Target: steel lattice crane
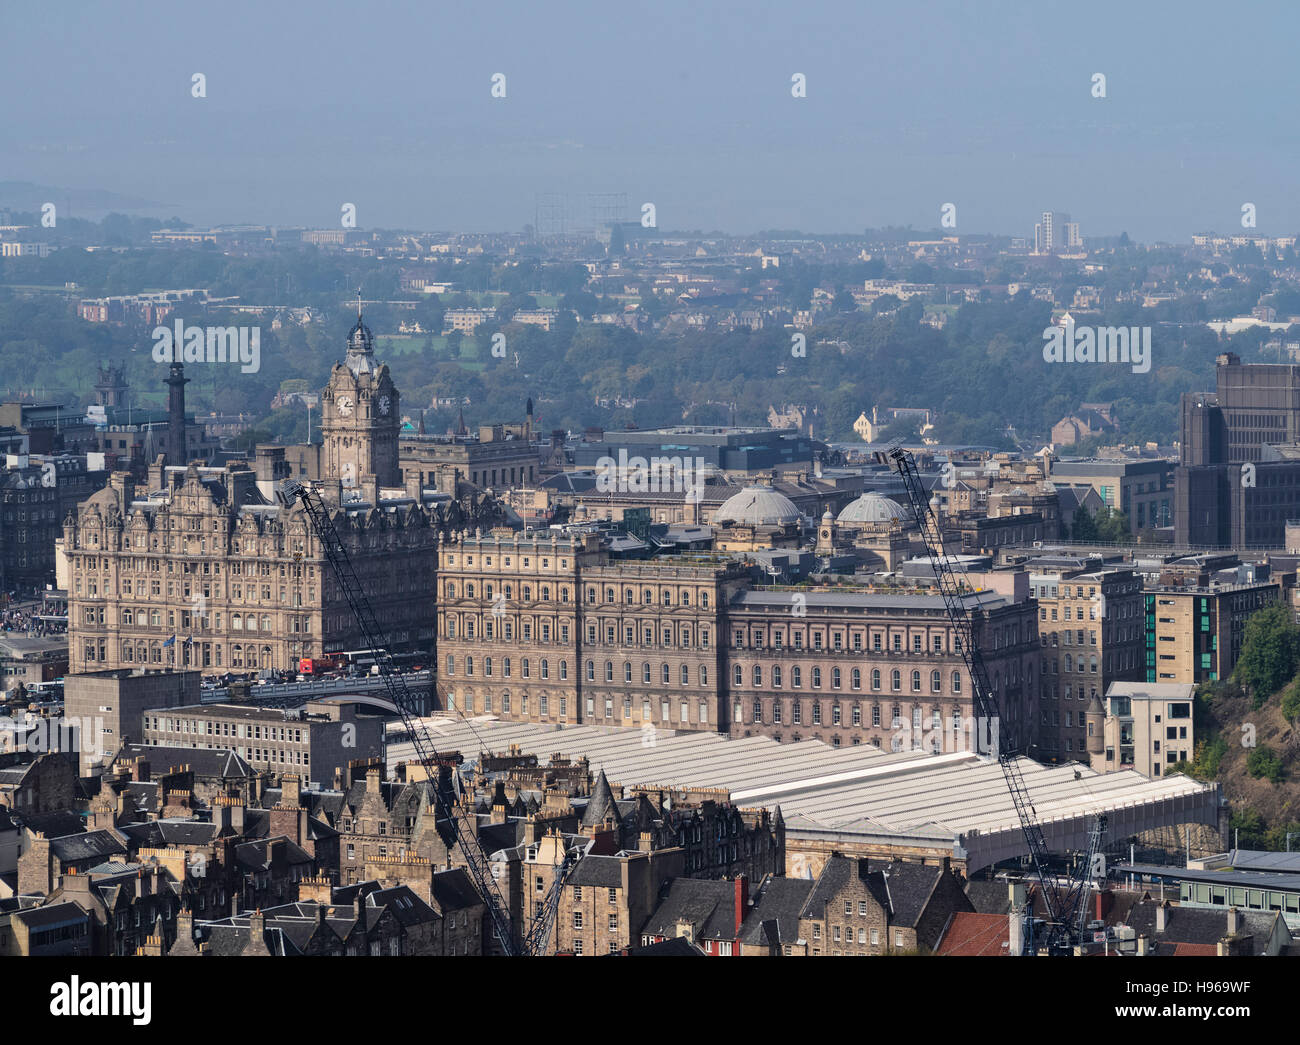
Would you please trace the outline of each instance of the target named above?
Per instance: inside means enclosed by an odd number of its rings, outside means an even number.
[[[955,638],[970,678],[974,703],[977,752],[996,756],[1012,799],[1048,912],[1045,946],[1050,954],[1069,954],[1079,937],[1089,879],[1106,825],[1106,817],[1098,816],[1091,831],[1089,853],[1066,886],[1059,886],[1049,869],[1049,851],[1020,767],[1015,734],[1003,727],[974,630],[973,616],[961,589],[973,590],[959,561],[945,552],[940,527],[910,452],[896,445],[874,454],[877,461],[888,465],[903,483],[915,523],[924,542]]]
[[[320,494],[291,478],[280,485],[280,496],[287,505],[300,501],[335,573],[340,588],[360,628],[365,646],[375,651],[376,665],[430,782],[442,837],[450,849],[457,845],[466,863],[468,873],[486,906],[494,933],[506,955],[514,956],[544,954],[555,918],[563,885],[578,857],[566,847],[550,888],[527,933],[518,933],[511,921],[503,895],[490,869],[488,855],[479,842],[473,809],[443,788],[441,769],[448,768],[454,775],[460,760],[440,755],[417,713],[417,704],[401,673],[396,670],[383,631]]]

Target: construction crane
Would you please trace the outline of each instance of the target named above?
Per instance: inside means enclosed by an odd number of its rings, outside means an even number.
[[[974,618],[961,589],[973,591],[962,564],[944,550],[942,533],[911,454],[901,446],[894,445],[873,454],[877,462],[888,465],[904,485],[915,524],[926,547],[941,596],[970,679],[975,713],[976,751],[997,756],[1034,868],[1048,915],[1044,943],[1048,954],[1070,954],[1079,938],[1092,867],[1106,827],[1106,818],[1100,815],[1093,824],[1088,855],[1063,888],[1049,870],[1049,851],[1031,798],[1022,776],[1015,736],[1001,724],[997,706],[974,631]]]
[[[456,791],[443,788],[443,769],[454,775],[459,786],[459,755],[440,755],[418,714],[419,708],[401,673],[396,668],[376,615],[319,493],[290,478],[280,485],[280,496],[286,505],[301,502],[361,631],[365,646],[374,651],[376,663],[390,698],[400,716],[414,750],[430,781],[437,815],[441,818],[440,833],[450,852],[455,845],[465,860],[467,871],[486,906],[493,933],[507,956],[541,955],[546,950],[565,880],[578,859],[567,847],[553,877],[552,884],[527,933],[519,933],[513,925],[503,895],[491,871],[489,857],[479,841],[473,809],[457,799]]]

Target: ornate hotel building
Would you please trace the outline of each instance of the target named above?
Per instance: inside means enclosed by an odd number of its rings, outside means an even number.
[[[745,583],[746,571],[734,560],[709,556],[675,558],[651,562],[611,561],[597,534],[537,537],[499,531],[445,542],[439,549],[438,598],[439,699],[444,707],[511,720],[633,726],[651,732],[657,728],[716,731],[727,727],[722,687],[721,625],[726,601]]]
[[[439,703],[458,712],[521,721],[618,725],[641,729],[648,744],[660,728],[771,736],[781,740],[818,739],[832,745],[873,744],[886,750],[954,750],[972,747],[973,703],[969,679],[939,595],[919,592],[752,590],[748,568],[736,560],[706,556],[636,561],[612,560],[596,535],[530,537],[500,532],[447,542],[440,547],[438,577]],[[988,673],[1003,719],[1001,728],[1024,751],[1034,742],[1040,651],[1035,607],[1028,598],[988,591],[971,596]]]
[[[275,486],[287,473],[283,448],[262,448],[253,467],[237,461],[220,468],[154,463],[145,489],[137,489],[128,473],[114,473],[108,486],[85,501],[65,520],[61,551],[69,595],[70,672],[123,668],[196,668],[208,674],[266,669],[296,669],[299,659],[361,648],[365,644],[300,504],[280,505]],[[490,525],[502,518],[497,504],[471,496],[461,500],[429,489],[407,491],[399,485],[397,396],[386,365],[375,362],[371,334],[359,318],[348,339],[346,360],[334,367],[323,397],[323,444],[319,448],[323,474],[311,477],[332,509],[333,521],[394,650],[433,648],[434,614],[431,597],[439,536],[461,526]]]

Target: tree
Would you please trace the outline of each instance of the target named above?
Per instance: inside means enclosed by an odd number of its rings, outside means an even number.
[[[1266,778],[1276,785],[1283,780],[1283,767],[1281,761],[1271,748],[1266,745],[1262,745],[1252,750],[1247,759],[1247,771],[1250,776],[1257,778]]]
[[[1300,716],[1300,680],[1296,680],[1289,685],[1283,694],[1281,701],[1281,709],[1284,716],[1294,725]]]
[[[1297,661],[1300,656],[1300,631],[1292,621],[1288,608],[1280,603],[1257,611],[1247,620],[1241,654],[1232,678],[1252,692],[1255,708],[1261,707],[1267,698],[1278,690],[1296,674]]]

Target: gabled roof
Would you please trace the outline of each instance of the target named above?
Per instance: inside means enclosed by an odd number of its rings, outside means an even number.
[[[434,902],[433,906],[438,913],[445,914],[451,911],[464,910],[484,904],[467,874],[461,867],[435,873],[432,877],[431,894]]]
[[[815,884],[812,880],[799,878],[769,877],[761,886],[743,923],[740,938],[745,946],[759,946],[770,943],[781,946],[795,942],[799,938],[798,926],[800,914]],[[776,925],[775,939],[769,927],[772,923]]]
[[[196,820],[166,819],[141,823],[121,825],[118,830],[127,837],[135,848],[195,845],[204,845],[212,841],[216,834],[216,825]]]
[[[279,838],[246,842],[235,846],[235,860],[238,866],[246,871],[271,869],[273,862],[273,855],[281,855],[280,864],[310,864],[314,859],[292,840],[283,838],[283,848],[271,844]]]
[[[406,885],[371,892],[366,898],[367,906],[378,909],[388,908],[403,927],[435,921],[440,917],[439,913],[417,895]]]
[[[736,897],[736,882],[678,878],[672,881],[667,895],[652,912],[641,931],[641,935],[672,937],[678,934],[678,925],[683,922],[694,926],[694,938],[730,941],[737,938],[735,905]]]
[[[129,743],[123,745],[113,758],[112,766],[125,765],[142,756],[149,764],[153,773],[159,773],[173,765],[189,765],[197,778],[251,778],[254,774],[252,767],[232,750],[158,746]]]

